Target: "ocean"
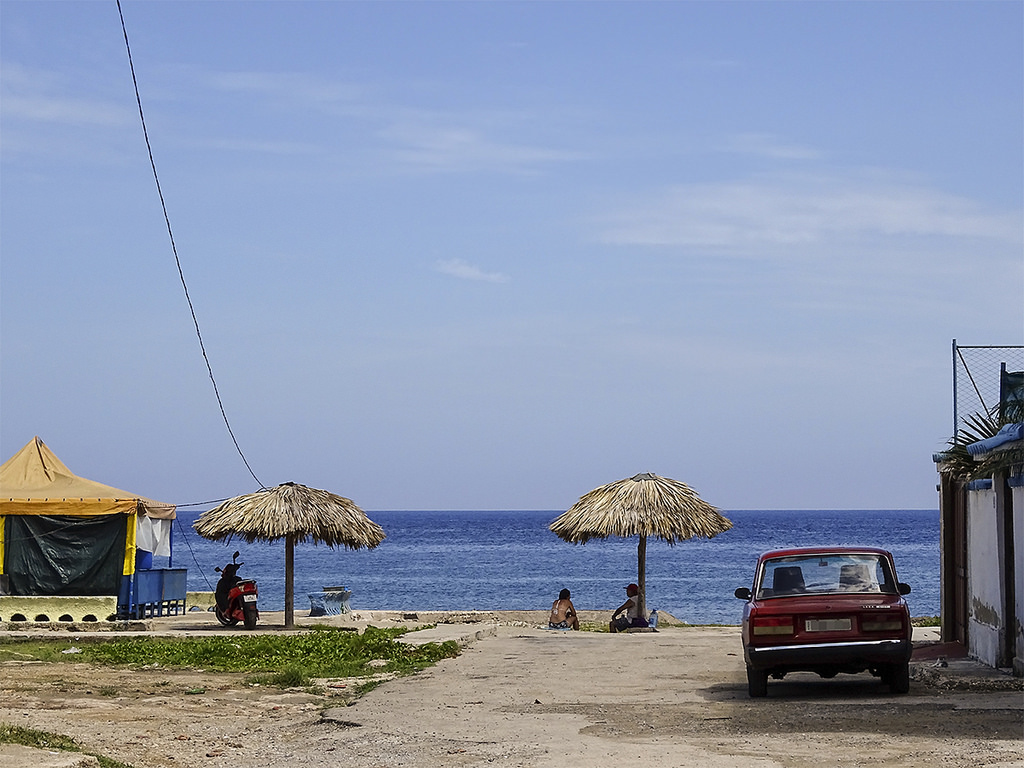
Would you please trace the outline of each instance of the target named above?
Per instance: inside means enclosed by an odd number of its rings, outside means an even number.
[[[566,544],[547,529],[560,511],[376,511],[367,514],[384,529],[387,539],[374,550],[333,549],[308,543],[295,546],[295,610],[300,613],[309,609],[307,594],[327,586],[345,586],[353,592],[351,604],[354,610],[546,610],[562,588],[569,588],[577,608],[614,610],[624,599],[624,585],[636,580],[638,539],[611,539],[579,545]],[[692,624],[739,624],[743,602],[732,596],[736,587],[750,586],[756,557],[765,550],[794,546],[827,545],[877,546],[893,552],[899,579],[913,587],[908,599],[913,616],[931,616],[939,614],[939,514],[937,510],[903,510],[723,511],[735,527],[709,540],[697,539],[671,545],[651,539],[647,547],[647,605]],[[171,565],[188,569],[188,590],[212,591],[219,575],[213,569],[228,562],[237,548],[244,565],[239,575],[258,580],[260,609],[277,612],[284,609],[284,542],[248,544],[238,539],[228,544],[201,539],[190,526],[201,512],[180,510],[173,531]]]

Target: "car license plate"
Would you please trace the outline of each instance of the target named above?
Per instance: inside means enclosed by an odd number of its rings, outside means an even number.
[[[244,602],[257,602],[257,594],[243,594],[242,598]]]
[[[840,619],[807,619],[805,623],[805,628],[807,632],[842,631],[848,631],[852,629],[852,620],[848,618]]]

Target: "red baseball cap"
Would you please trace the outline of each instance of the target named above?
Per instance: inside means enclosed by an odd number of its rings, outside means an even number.
[[[638,585],[634,583],[629,583],[625,588],[627,592],[631,591],[636,592],[640,591]]]

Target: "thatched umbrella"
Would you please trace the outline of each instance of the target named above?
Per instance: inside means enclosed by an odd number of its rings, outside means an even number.
[[[236,535],[247,542],[286,540],[285,627],[294,627],[294,544],[309,540],[332,547],[340,545],[353,549],[377,547],[385,537],[383,529],[368,518],[364,511],[349,499],[325,491],[290,482],[233,498],[201,514],[193,526],[200,536],[214,540],[230,539]]]
[[[638,583],[641,613],[646,616],[645,586],[646,544],[649,535],[661,538],[670,544],[697,537],[711,538],[731,528],[733,524],[715,508],[701,499],[696,492],[684,483],[649,473],[642,473],[595,489],[584,495],[568,510],[551,523],[550,529],[566,542],[583,544],[592,538],[627,537],[639,535],[638,554]]]

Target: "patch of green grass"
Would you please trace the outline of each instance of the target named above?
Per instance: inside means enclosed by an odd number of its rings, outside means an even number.
[[[251,677],[248,681],[255,684],[272,686],[284,688],[305,688],[311,685],[312,679],[302,666],[292,664],[277,672],[257,675]]]
[[[68,641],[40,640],[5,640],[0,643],[0,661],[69,661],[68,656],[77,656],[77,654],[63,654],[62,651],[69,649]]]
[[[913,617],[911,621],[911,625],[918,627],[937,627],[941,626],[941,616],[923,616],[921,617]]]
[[[384,681],[380,680],[370,680],[358,686],[353,690],[356,697],[361,696],[379,686]]]
[[[67,641],[38,641],[0,644],[0,659],[29,657],[49,662],[82,661],[100,664],[195,669],[226,672],[245,672],[278,677],[289,688],[297,680],[300,687],[313,678],[357,677],[379,672],[390,672],[401,675],[418,671],[442,659],[458,656],[458,645],[453,642],[412,646],[396,641],[407,630],[368,627],[361,635],[324,626],[296,635],[243,635],[194,638],[142,637],[89,640],[78,644],[82,652],[69,656],[62,653],[67,647]],[[370,662],[383,659],[384,665],[371,667]]]
[[[20,727],[0,722],[0,744],[7,743],[33,747],[50,751],[58,750],[86,754],[96,758],[102,768],[133,768],[130,764],[125,763],[90,752],[83,750],[72,738],[58,734]]]

